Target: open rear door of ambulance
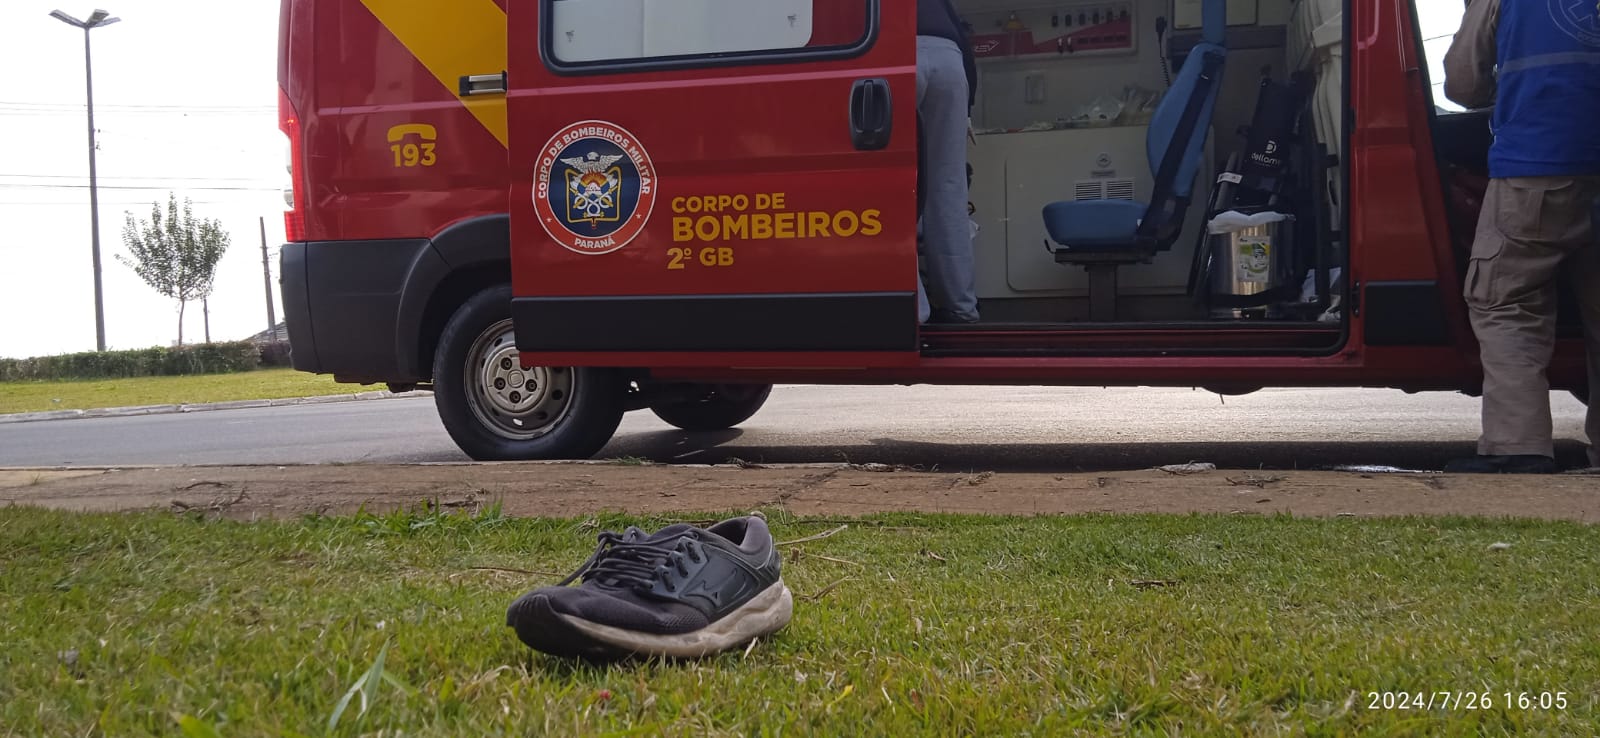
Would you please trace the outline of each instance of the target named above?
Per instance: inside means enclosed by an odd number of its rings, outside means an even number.
[[[511,0],[508,21],[512,260],[517,345],[527,365],[609,366],[884,367],[918,360],[915,230],[916,210],[915,5],[903,0]]]

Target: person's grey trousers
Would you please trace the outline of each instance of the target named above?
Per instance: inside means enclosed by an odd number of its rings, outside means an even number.
[[[917,104],[922,120],[926,156],[924,178],[926,193],[922,223],[927,285],[919,278],[919,321],[929,318],[929,297],[957,321],[974,321],[978,319],[972,239],[967,211],[968,191],[966,176],[969,93],[961,48],[953,41],[941,37],[917,36]]]

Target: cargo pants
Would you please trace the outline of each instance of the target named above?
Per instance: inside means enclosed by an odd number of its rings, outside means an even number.
[[[1491,179],[1483,202],[1464,287],[1472,327],[1478,339],[1484,373],[1482,429],[1477,452],[1482,455],[1554,455],[1549,383],[1546,373],[1554,351],[1556,329],[1558,276],[1568,274],[1582,311],[1590,391],[1600,393],[1600,245],[1596,241],[1593,211],[1600,194],[1600,177],[1535,177]],[[1591,465],[1600,466],[1600,402],[1591,402],[1586,421]]]

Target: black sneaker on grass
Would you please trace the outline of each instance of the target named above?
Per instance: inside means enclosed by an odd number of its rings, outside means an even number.
[[[507,621],[522,642],[537,650],[560,656],[616,657],[632,655],[695,658],[728,649],[780,630],[791,620],[793,596],[781,580],[780,558],[769,530],[762,518],[752,516],[727,520],[707,529],[679,523],[648,534],[632,526],[622,533],[602,532],[594,555],[559,585],[539,588],[520,597],[508,608]],[[581,577],[578,587],[567,586]]]

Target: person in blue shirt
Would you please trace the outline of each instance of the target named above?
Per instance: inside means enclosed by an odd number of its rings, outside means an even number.
[[[921,119],[924,150],[921,183],[925,190],[922,230],[928,277],[926,287],[919,280],[919,322],[969,323],[978,321],[973,245],[969,226],[966,141],[977,84],[975,61],[963,24],[950,0],[917,0],[917,108]],[[940,309],[930,311],[929,297]]]
[[[1462,24],[1445,58],[1445,96],[1468,109],[1493,106],[1489,182],[1476,231],[1464,291],[1484,373],[1482,427],[1477,456],[1447,464],[1447,473],[1553,473],[1560,470],[1554,458],[1549,386],[1546,374],[1555,343],[1558,274],[1571,275],[1583,316],[1590,392],[1600,391],[1600,244],[1596,244],[1596,206],[1600,199],[1600,136],[1593,130],[1600,118],[1600,7],[1595,0],[1470,0]],[[1586,422],[1591,466],[1600,466],[1600,410],[1591,401]]]

